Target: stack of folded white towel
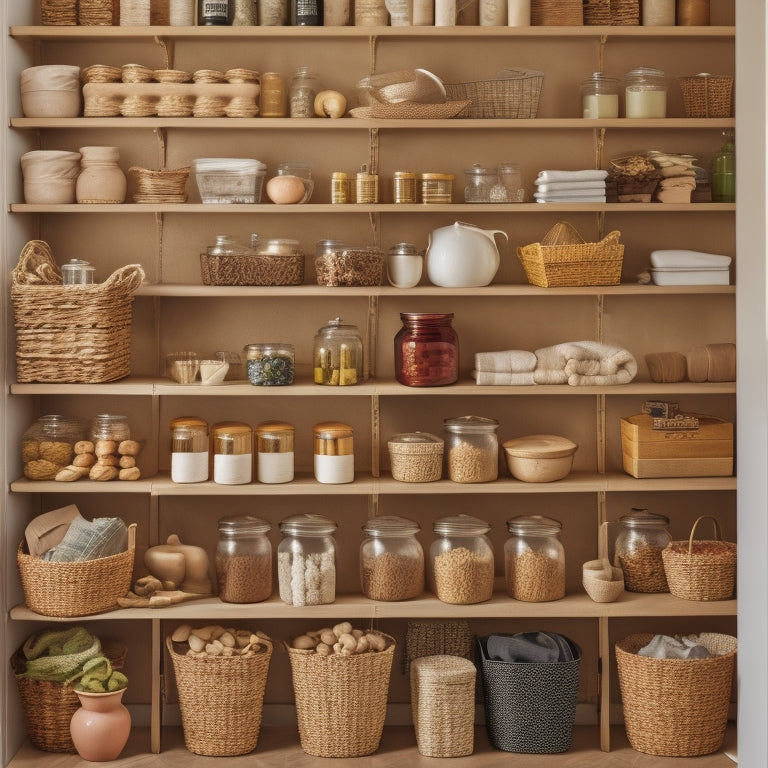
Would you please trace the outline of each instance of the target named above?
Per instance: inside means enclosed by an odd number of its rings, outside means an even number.
[[[534,385],[534,371],[537,361],[536,355],[532,352],[521,350],[505,350],[493,352],[483,352],[475,354],[475,370],[471,373],[478,385]]]
[[[581,170],[575,171],[541,170],[535,181],[536,191],[533,196],[538,203],[562,202],[606,202],[606,179],[609,172],[602,170]]]

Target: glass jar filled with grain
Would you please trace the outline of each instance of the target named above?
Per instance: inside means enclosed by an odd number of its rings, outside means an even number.
[[[455,418],[444,419],[444,427],[446,435],[445,444],[448,476],[453,482],[466,483],[491,482],[498,478],[498,438],[496,433],[500,422],[489,418],[471,415]]]
[[[494,555],[491,543],[487,536],[490,527],[488,523],[468,515],[461,514],[436,520],[433,524],[433,530],[436,536],[430,547],[430,586],[439,600],[451,604],[472,604],[482,602],[492,597],[494,581]]]
[[[619,532],[615,543],[614,566],[622,568],[626,591],[642,593],[663,593],[669,591],[662,556],[662,551],[672,539],[669,529],[669,518],[663,515],[652,513],[643,508],[632,508],[631,512],[619,518]]]
[[[507,592],[510,597],[524,602],[546,602],[560,599],[565,596],[565,554],[558,535],[563,525],[558,521],[544,516],[517,516],[506,522],[510,537],[505,544],[505,576]]]
[[[219,537],[215,558],[215,565],[219,598],[226,603],[254,603],[263,601],[269,598],[272,592],[272,547],[267,535],[271,529],[270,523],[259,518],[251,516],[235,516],[220,519],[218,526]]]
[[[369,520],[362,528],[365,537],[360,548],[360,568],[362,592],[368,599],[384,601],[401,601],[416,597],[423,592],[425,579],[425,563],[423,549],[416,536],[420,530],[419,524],[412,520],[396,516],[381,516]]]

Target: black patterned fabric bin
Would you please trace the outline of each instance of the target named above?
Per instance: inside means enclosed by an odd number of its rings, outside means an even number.
[[[572,640],[559,636],[570,648],[572,660],[549,662],[514,662],[489,659],[487,648],[488,636],[477,638],[477,658],[483,687],[486,727],[491,744],[498,749],[511,752],[541,754],[566,752],[570,747],[577,699],[581,650]]]

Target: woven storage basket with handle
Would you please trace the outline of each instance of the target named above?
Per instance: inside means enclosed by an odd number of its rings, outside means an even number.
[[[734,592],[736,576],[737,552],[736,544],[723,541],[719,523],[715,517],[706,515],[698,518],[694,523],[687,541],[673,541],[662,550],[662,558],[669,588],[671,594],[682,599],[703,601],[731,599]],[[715,540],[694,540],[698,524],[707,517],[714,523]]]
[[[118,598],[124,597],[131,587],[134,562],[136,526],[135,522],[128,527],[128,547],[126,551],[115,555],[86,561],[66,562],[47,561],[24,552],[24,541],[18,545],[17,560],[27,607],[38,614],[54,617],[74,617],[98,614],[118,607]]]
[[[698,636],[698,642],[709,650],[711,657],[702,659],[659,659],[637,655],[638,651],[654,639],[652,634],[632,634],[618,642],[615,647],[626,732],[632,747],[641,752],[660,756],[685,757],[709,754],[718,750],[723,742],[727,721],[737,643],[736,638],[725,634],[703,633]]]
[[[130,351],[133,295],[144,279],[144,271],[140,265],[129,265],[118,269],[102,284],[63,286],[61,273],[46,242],[35,240],[27,243],[22,250],[18,264],[12,271],[11,292],[16,332],[17,382],[68,383],[102,383],[119,379],[130,374]]]
[[[386,711],[388,689],[395,645],[394,638],[381,633],[388,644],[385,650],[344,656],[340,655],[322,656],[312,651],[295,649],[287,646],[292,673],[299,732],[302,749],[308,754],[320,757],[354,757],[372,754],[378,747],[381,739]]]

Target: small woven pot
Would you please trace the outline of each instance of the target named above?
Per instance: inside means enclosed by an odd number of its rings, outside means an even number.
[[[598,560],[584,562],[582,583],[586,592],[593,601],[599,603],[612,602],[619,598],[624,591],[623,569],[611,566],[608,561]]]

